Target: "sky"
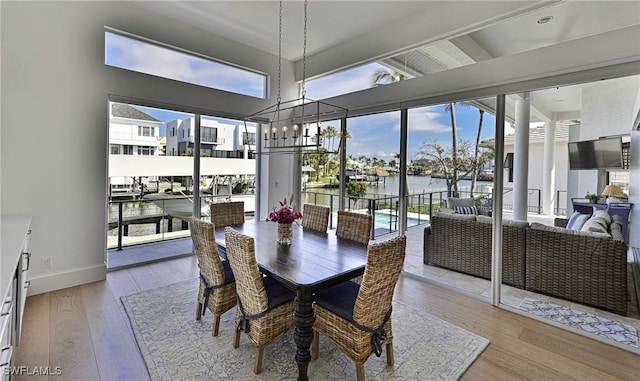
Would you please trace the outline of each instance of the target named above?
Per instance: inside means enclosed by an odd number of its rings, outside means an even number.
[[[216,63],[210,61],[107,32],[105,36],[106,44],[106,52],[105,63],[112,66],[248,95],[261,97],[264,90],[264,77],[253,72],[248,72]],[[400,111],[380,114],[350,118],[347,123],[348,129],[352,137],[347,143],[347,155],[358,157],[364,155],[390,161],[400,152]],[[446,148],[451,146],[451,117],[443,104],[409,110],[408,135],[408,160],[418,159],[417,151],[423,143],[434,141]],[[371,87],[372,72],[384,67],[376,63],[372,63],[316,80],[306,82],[306,97],[316,100]],[[456,108],[456,123],[459,140],[475,142],[479,119],[479,112],[475,107],[459,105]],[[137,106],[140,110],[163,122],[187,118],[190,114]],[[481,140],[493,138],[495,129],[495,117],[485,112]],[[331,125],[340,130],[340,123],[324,122],[323,127]],[[166,136],[166,127],[162,125],[159,136]],[[241,124],[243,122],[220,119],[221,122]]]

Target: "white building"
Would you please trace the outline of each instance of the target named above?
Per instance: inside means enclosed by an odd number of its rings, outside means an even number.
[[[226,123],[222,123],[216,120],[202,118],[200,135],[201,139],[201,154],[206,157],[227,158],[236,158],[253,159],[253,152],[255,152],[256,130],[255,126],[247,126],[246,131],[243,124],[235,125]],[[166,156],[184,156],[193,151],[195,139],[195,117],[191,117],[183,120],[175,120],[167,123],[166,150]]]
[[[110,110],[109,137],[110,154],[156,156],[160,154],[160,126],[164,123],[149,115],[136,109],[130,105],[119,103],[112,103]]]
[[[538,206],[542,209],[543,172],[542,164],[544,160],[545,126],[532,126],[529,131],[528,205],[534,207]],[[553,208],[559,207],[562,211],[566,206],[568,163],[568,124],[556,126],[554,143],[555,147],[554,172]],[[504,184],[506,191],[503,201],[506,208],[510,209],[513,204],[513,198],[514,174],[513,157],[515,149],[515,134],[511,133],[504,136],[505,167]]]
[[[164,123],[155,118],[129,105],[120,103],[111,103],[109,125],[109,155],[155,156],[161,155],[160,130],[160,126]],[[130,176],[116,176],[110,178],[110,181],[112,189],[130,189],[134,183],[134,178]]]

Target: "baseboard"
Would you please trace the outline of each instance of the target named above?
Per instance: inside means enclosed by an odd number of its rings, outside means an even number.
[[[74,269],[67,271],[48,274],[29,278],[30,282],[28,296],[49,292],[66,288],[94,282],[101,281],[106,279],[106,264],[102,264],[94,266],[86,267]]]

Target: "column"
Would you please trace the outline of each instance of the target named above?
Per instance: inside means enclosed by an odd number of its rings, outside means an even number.
[[[515,134],[514,163],[513,218],[514,220],[527,221],[528,183],[529,134],[530,112],[530,96],[529,92],[524,92],[515,104]]]
[[[555,143],[556,121],[552,120],[545,123],[544,151],[543,166],[543,177],[542,202],[542,213],[546,215],[551,215],[554,210],[554,204],[556,199],[555,188]]]

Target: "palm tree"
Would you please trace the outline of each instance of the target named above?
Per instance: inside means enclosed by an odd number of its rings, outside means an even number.
[[[478,108],[479,114],[479,121],[478,128],[475,145],[474,164],[474,168],[472,174],[471,193],[472,197],[476,184],[479,171],[480,173],[479,158],[479,147],[481,136],[483,121],[484,114],[484,110]]]
[[[376,86],[380,84],[386,84],[408,79],[408,76],[404,74],[397,71],[391,71],[385,68],[381,68],[373,72],[371,78],[372,86]]]
[[[471,176],[472,180],[470,192],[470,196],[473,196],[477,180],[478,174],[480,171],[480,159],[479,146],[481,137],[484,114],[484,110],[478,108],[479,114],[479,121],[475,145],[474,158],[474,164]],[[457,129],[455,115],[455,103],[450,103],[445,108],[445,110],[449,111],[451,116],[452,126],[452,159],[455,163],[457,160]],[[477,107],[469,102],[458,102],[457,105],[464,107]],[[453,192],[457,195],[458,190],[456,181],[453,188]],[[454,171],[453,175],[455,179],[457,175],[456,165],[454,166]]]
[[[324,136],[329,140],[330,144],[330,151],[334,151],[333,150],[335,139],[339,134],[336,128],[335,127],[330,125],[325,128],[323,132]]]
[[[451,120],[452,130],[452,157],[451,157],[453,164],[452,174],[454,181],[452,191],[454,193],[448,196],[458,197],[458,185],[457,178],[458,180],[457,165],[458,160],[457,157],[457,129],[455,115],[455,103],[449,103],[445,108],[446,111],[449,111]]]

